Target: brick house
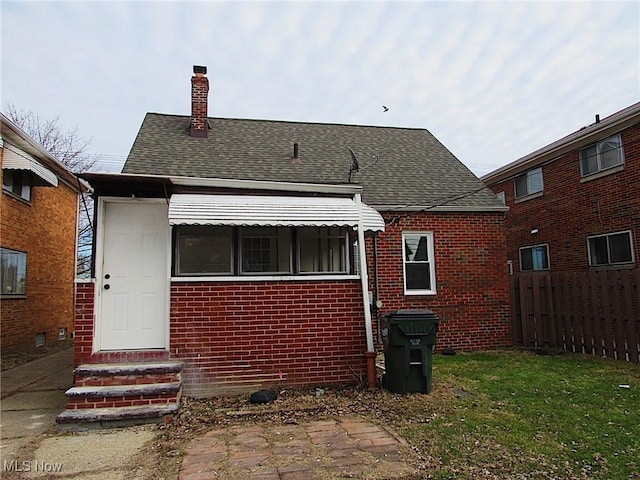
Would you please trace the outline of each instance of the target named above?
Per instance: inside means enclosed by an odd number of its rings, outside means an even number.
[[[509,346],[510,337],[503,225],[505,206],[427,130],[419,129],[218,118],[208,117],[208,81],[205,67],[195,67],[192,79],[192,116],[147,113],[121,174],[83,174],[94,189],[97,224],[93,283],[79,286],[76,325],[76,389],[70,393],[69,409],[59,421],[112,417],[82,412],[89,408],[125,407],[134,415],[166,415],[176,410],[181,390],[194,397],[277,385],[304,386],[362,382],[375,387],[374,357],[380,349],[380,316],[402,308],[428,308],[440,315],[439,348],[474,349]],[[97,385],[117,384],[135,373],[116,366],[125,362],[150,384],[117,390],[109,399]],[[143,395],[154,393],[153,381],[163,385],[151,408]],[[131,403],[134,394],[143,401]]]
[[[509,208],[505,221],[509,262],[514,273],[539,271],[568,272],[620,269],[639,269],[636,257],[640,248],[640,103],[636,103],[602,120],[597,115],[594,123],[490,173],[481,178],[496,194],[502,197]]]
[[[1,273],[1,347],[3,352],[22,351],[70,337],[74,327],[74,288],[79,194],[83,186],[75,176],[16,125],[1,114],[0,158],[2,177],[2,194],[0,198],[1,239],[0,243]]]
[[[486,175],[482,179],[509,207],[505,221],[512,290],[512,331],[514,345],[535,348],[555,348],[635,362],[640,358],[640,307],[637,293],[640,283],[637,256],[640,246],[640,102],[602,119],[596,114],[595,122]]]

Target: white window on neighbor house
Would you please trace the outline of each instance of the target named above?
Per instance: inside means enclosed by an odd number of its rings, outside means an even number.
[[[581,175],[584,177],[624,164],[624,157],[621,138],[620,134],[616,134],[587,147],[580,151],[580,161]]]
[[[587,238],[587,242],[589,261],[590,266],[602,266],[632,264],[634,261],[634,256],[631,231],[624,231],[603,235],[591,236]]]
[[[543,179],[542,168],[540,167],[531,170],[515,178],[515,198],[517,199],[543,191]]]
[[[503,191],[496,193],[496,196],[498,199],[502,204],[502,205],[506,205],[506,199],[505,192]]]
[[[10,169],[3,169],[2,173],[3,177],[2,185],[3,191],[8,192],[28,202],[31,202],[32,178],[32,173],[26,170]]]
[[[519,252],[520,256],[520,270],[523,272],[549,270],[549,253],[547,244],[542,244],[538,245],[530,246],[520,248]]]
[[[434,241],[433,232],[403,232],[403,259],[404,281],[404,289],[405,295],[419,295],[436,294],[435,260],[434,253]]]
[[[27,253],[5,248],[0,248],[0,294],[4,296],[15,295],[26,295],[26,280],[27,258]]]

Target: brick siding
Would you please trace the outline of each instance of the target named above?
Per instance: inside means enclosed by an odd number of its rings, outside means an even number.
[[[623,170],[581,183],[579,149],[575,150],[543,166],[544,191],[541,196],[514,203],[514,179],[490,187],[497,193],[504,190],[507,204],[510,208],[505,223],[507,234],[508,256],[513,262],[515,272],[520,272],[519,248],[541,244],[549,244],[550,269],[556,272],[590,270],[587,243],[588,236],[627,230],[632,230],[636,260],[640,252],[640,125],[636,125],[621,132],[625,161]],[[539,229],[537,234],[530,233],[534,229]]]
[[[28,253],[27,265],[26,296],[21,298],[3,297],[1,301],[1,346],[3,353],[25,350],[35,347],[36,334],[45,333],[47,343],[58,341],[59,328],[66,328],[68,337],[73,333],[74,303],[75,252],[77,232],[77,193],[62,182],[56,187],[33,187],[31,203],[22,201],[4,192],[1,195],[1,247]]]
[[[502,213],[425,213],[407,215],[397,214],[384,214],[387,225],[385,232],[379,235],[378,250],[379,297],[384,305],[380,313],[385,314],[401,309],[428,309],[433,311],[441,318],[437,340],[437,349],[449,348],[468,350],[504,347],[511,345],[509,312],[509,297]],[[402,231],[433,231],[437,291],[436,295],[404,295],[404,286],[402,248]],[[369,272],[374,272],[372,254],[368,254],[369,262]]]

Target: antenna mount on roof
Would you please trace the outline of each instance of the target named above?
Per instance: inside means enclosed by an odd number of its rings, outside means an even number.
[[[351,177],[353,172],[358,172],[360,167],[359,168],[359,163],[357,157],[355,153],[351,148],[352,147],[348,147],[349,152],[351,157],[351,162],[349,170],[348,182],[351,183]]]

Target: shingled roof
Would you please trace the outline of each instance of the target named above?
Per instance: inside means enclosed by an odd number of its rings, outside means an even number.
[[[148,113],[145,118],[123,169],[123,173],[251,180],[338,184],[348,183],[351,163],[350,148],[356,153],[360,169],[352,174],[350,181],[363,186],[363,201],[374,207],[417,209],[439,206],[461,210],[498,209],[502,206],[491,191],[427,130],[422,129],[241,119],[208,118],[209,130],[206,139],[189,136],[190,117]],[[294,144],[298,144],[299,158],[294,158]]]

